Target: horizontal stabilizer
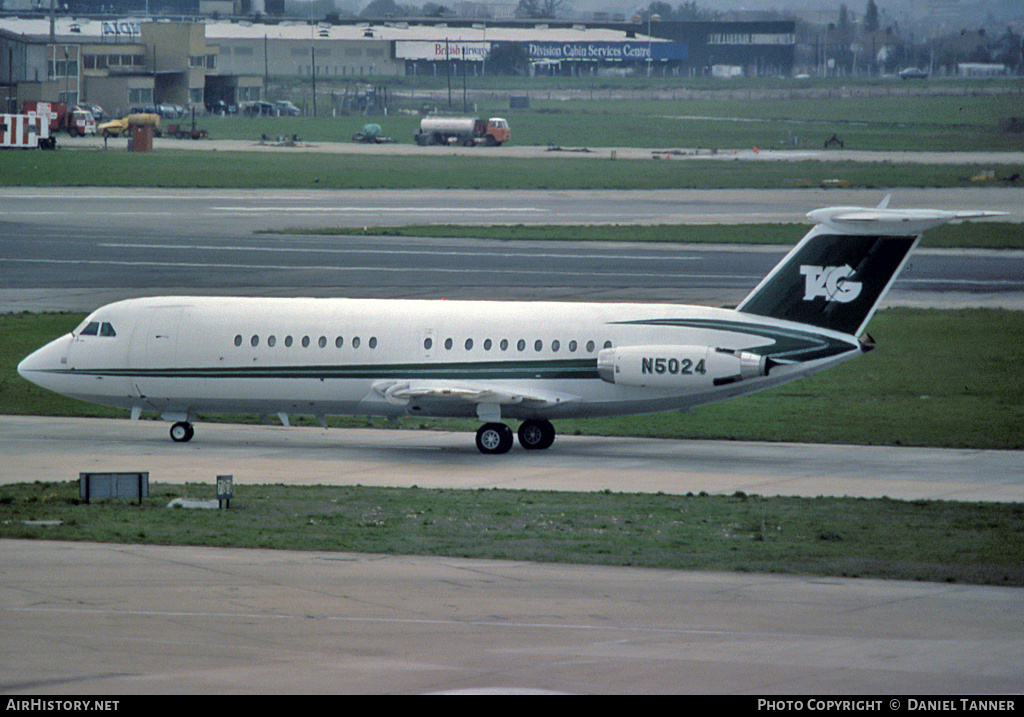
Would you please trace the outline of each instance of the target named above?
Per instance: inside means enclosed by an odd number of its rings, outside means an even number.
[[[1003,216],[1003,212],[975,210],[971,211],[954,211],[923,209],[904,209],[840,207],[835,207],[810,211],[807,216],[815,223],[824,225],[845,232],[899,236],[916,236],[922,232],[946,223],[974,219]]]

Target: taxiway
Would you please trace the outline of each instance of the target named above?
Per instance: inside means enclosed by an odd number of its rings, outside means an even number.
[[[4,540],[0,597],[0,693],[33,695],[439,693],[662,693],[886,695],[886,701],[908,695],[1018,693],[1024,676],[1024,591],[1012,588],[714,573],[465,559],[53,542]]]
[[[79,471],[149,471],[151,480],[172,483],[215,481],[217,475],[232,474],[237,483],[323,484],[548,490],[733,494],[736,490],[759,495],[885,497],[908,500],[923,499],[1024,502],[1024,451],[1003,451],[666,440],[560,435],[553,448],[543,452],[516,450],[498,459],[478,453],[470,433],[389,429],[332,429],[205,423],[196,424],[196,439],[184,445],[171,442],[163,422],[51,417],[0,416],[0,483],[77,480]]]

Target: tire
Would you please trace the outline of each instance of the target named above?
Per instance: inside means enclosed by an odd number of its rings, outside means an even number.
[[[529,450],[543,450],[549,448],[554,442],[556,433],[552,424],[546,420],[527,420],[522,423],[518,431],[518,435],[519,441],[523,448]]]
[[[175,422],[170,429],[170,436],[173,442],[188,442],[194,437],[194,430],[191,424],[187,422]]]
[[[507,425],[500,423],[486,423],[478,430],[476,436],[476,444],[481,453],[492,455],[507,453],[511,449],[513,442],[513,432]]]

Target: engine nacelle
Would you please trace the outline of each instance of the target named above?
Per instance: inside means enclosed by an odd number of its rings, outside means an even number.
[[[707,346],[665,345],[648,345],[611,348],[600,351],[597,360],[598,373],[603,380],[620,385],[669,389],[704,389],[767,375],[771,364],[765,356],[743,351],[735,351]]]

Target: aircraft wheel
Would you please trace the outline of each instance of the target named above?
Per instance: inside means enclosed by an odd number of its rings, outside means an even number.
[[[540,450],[549,448],[553,444],[555,437],[555,430],[553,426],[549,421],[543,420],[527,420],[522,423],[518,431],[519,440],[524,449],[533,450],[533,449]]]
[[[188,442],[194,437],[194,430],[191,424],[187,422],[177,422],[172,425],[170,432],[171,439],[175,442]]]
[[[485,454],[505,454],[511,449],[513,442],[513,433],[509,427],[501,423],[486,423],[478,430],[476,436],[476,443],[479,450]]]

